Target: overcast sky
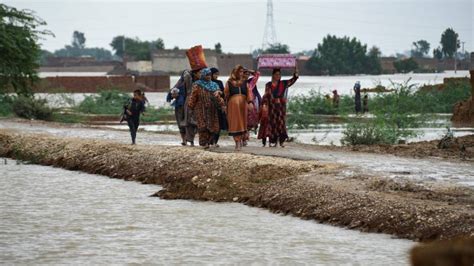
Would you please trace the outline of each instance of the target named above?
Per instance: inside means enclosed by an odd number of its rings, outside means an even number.
[[[48,23],[47,28],[56,35],[43,41],[43,48],[49,50],[59,49],[71,41],[72,31],[77,30],[84,32],[86,37],[86,46],[111,49],[109,44],[114,36],[124,35],[147,40],[163,39],[167,48],[180,47],[186,49],[198,43],[210,48],[220,41],[225,52],[246,53],[261,47],[266,17],[266,0],[245,1],[205,0],[172,1],[150,0],[146,1],[106,0],[99,1],[81,0],[5,0],[5,4],[19,8],[33,10]],[[431,50],[439,45],[441,33],[448,27],[454,28],[463,42],[466,50],[473,51],[474,30],[473,28],[474,0],[344,0],[286,1],[274,0],[274,21],[278,41],[289,45],[292,52],[314,49],[326,34],[355,37],[370,46],[378,46],[384,55],[390,55],[410,49],[413,41],[424,39],[431,43]]]

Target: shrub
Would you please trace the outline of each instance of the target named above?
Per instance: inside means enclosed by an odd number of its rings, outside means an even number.
[[[47,105],[47,101],[44,99],[36,99],[33,97],[19,96],[13,99],[12,109],[15,114],[20,117],[30,119],[51,120],[53,112],[53,110]]]
[[[397,143],[400,139],[417,135],[417,133],[412,129],[424,124],[427,118],[426,112],[422,109],[415,113],[417,101],[413,101],[414,96],[413,85],[408,86],[408,81],[403,84],[393,84],[395,92],[385,95],[377,95],[371,112],[376,116],[363,124],[349,124],[343,132],[343,137],[340,142],[346,145],[356,145],[363,144],[367,145],[378,144],[392,144]]]
[[[385,128],[383,125],[372,122],[366,123],[352,123],[348,124],[343,132],[342,131],[343,136],[341,139],[341,145],[363,145],[386,144],[392,144],[396,143],[398,139],[396,132],[391,128]]]
[[[406,73],[417,70],[418,68],[418,64],[413,58],[409,58],[407,59],[398,60],[394,62],[393,63],[393,64],[398,73]]]
[[[123,109],[123,105],[127,102],[130,97],[128,94],[121,92],[117,90],[104,90],[95,95],[87,96],[78,106],[78,110],[85,113],[98,114],[120,114]]]
[[[13,97],[6,95],[4,95],[0,94],[0,116],[8,116],[12,114],[13,112],[12,107],[14,99]]]

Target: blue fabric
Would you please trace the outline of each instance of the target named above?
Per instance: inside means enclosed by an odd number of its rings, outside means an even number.
[[[209,81],[205,80],[205,76],[210,75],[211,75],[211,71],[210,68],[203,68],[205,69],[201,70],[201,79],[196,81],[195,84],[208,91],[212,92],[216,92],[219,88],[219,86],[214,82],[210,80]]]

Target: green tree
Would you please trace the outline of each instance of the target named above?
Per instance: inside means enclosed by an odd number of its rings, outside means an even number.
[[[380,63],[381,52],[379,48],[375,46],[373,46],[369,51],[367,55],[367,60],[365,68],[366,69],[366,73],[371,74],[381,74],[382,72],[381,61]]]
[[[38,80],[37,71],[41,50],[38,41],[41,36],[52,35],[49,31],[38,29],[47,23],[35,15],[34,12],[27,10],[20,10],[0,3],[0,91],[4,92],[11,88],[19,95],[32,96],[31,84]]]
[[[103,48],[94,47],[88,48],[85,45],[86,39],[84,33],[78,31],[74,31],[71,43],[71,45],[65,45],[65,47],[54,51],[54,56],[61,57],[75,57],[88,56],[93,57],[97,60],[101,61],[108,60],[112,60],[113,58],[112,54],[110,51]]]
[[[159,38],[154,42],[152,42],[152,45],[155,49],[160,50],[164,50],[165,48],[164,40],[160,38]]]
[[[412,49],[411,53],[412,57],[415,57],[420,58],[425,56],[429,53],[430,49],[430,44],[425,40],[420,40],[416,42],[413,42],[414,49]]]
[[[85,44],[86,40],[84,33],[78,31],[74,31],[73,33],[72,46],[75,48],[79,49],[83,49],[85,48]]]
[[[396,68],[397,72],[402,73],[407,73],[415,70],[418,69],[418,64],[413,58],[409,58],[407,59],[398,60],[394,62],[393,63],[394,67]]]
[[[433,51],[433,57],[439,60],[441,60],[443,58],[443,54],[440,48],[438,47],[439,48],[435,48]]]
[[[131,38],[123,36],[115,36],[110,44],[114,51],[116,55],[123,58],[125,56],[130,57],[135,60],[151,60],[151,54],[154,49],[160,50],[165,48],[163,40],[159,38],[157,41],[142,41],[137,38]]]
[[[345,74],[359,74],[368,73],[375,74],[380,73],[381,69],[379,60],[380,52],[378,48],[372,48],[371,51],[367,52],[367,45],[363,44],[355,38],[344,37],[340,38],[335,36],[327,35],[317,47],[307,64],[308,68],[316,72],[332,75]]]
[[[221,54],[222,52],[222,46],[220,42],[219,42],[215,44],[215,50],[217,54]]]
[[[264,54],[289,54],[290,52],[289,46],[285,44],[277,43],[276,44],[272,44],[266,49],[261,52]]]
[[[444,56],[445,56],[452,59],[460,45],[460,41],[458,38],[458,33],[457,33],[451,28],[447,28],[443,33],[441,37],[441,41],[440,42],[442,47],[441,50]]]

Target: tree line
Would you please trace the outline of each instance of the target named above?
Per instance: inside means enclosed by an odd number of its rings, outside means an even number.
[[[313,51],[303,51],[297,54],[303,54],[311,56],[306,66],[311,71],[316,74],[336,75],[341,74],[382,74],[382,69],[380,60],[381,54],[380,49],[375,46],[369,48],[358,39],[345,36],[339,37],[332,35],[326,35]],[[41,60],[43,64],[48,56],[69,57],[90,56],[100,61],[105,60],[118,60],[125,57],[130,60],[151,60],[151,55],[153,51],[166,49],[162,38],[150,41],[123,36],[117,36],[112,39],[110,45],[114,53],[104,48],[86,47],[86,38],[84,32],[74,31],[71,44],[53,52],[43,50],[41,54]],[[415,58],[429,57],[430,43],[425,40],[419,40],[412,43],[412,48],[410,52],[410,58],[399,58],[394,64],[395,69],[401,73],[413,71],[424,71],[418,65]],[[433,58],[440,60],[447,58],[452,58],[460,55],[457,51],[460,47],[459,35],[452,28],[448,28],[441,34],[440,46],[432,50]],[[251,53],[255,57],[261,54],[287,54],[291,52],[288,45],[276,42],[265,49],[256,49]],[[214,47],[217,54],[223,53],[222,46],[219,41]],[[176,45],[175,49],[180,49]]]

